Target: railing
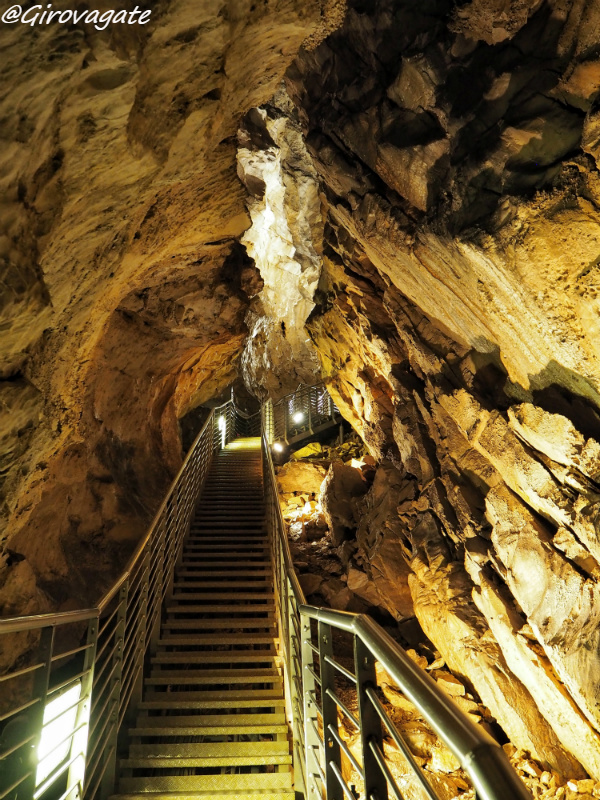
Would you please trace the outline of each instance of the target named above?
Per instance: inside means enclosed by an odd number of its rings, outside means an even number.
[[[0,620],[0,720],[0,800],[105,800],[114,790],[119,728],[133,716],[141,694],[144,663],[159,635],[162,603],[171,593],[174,571],[213,453],[238,435],[254,435],[258,415],[242,416],[232,400],[212,412],[195,441],[145,537],[123,573],[97,607],[79,611]],[[438,797],[390,718],[378,694],[376,660],[459,759],[482,800],[524,800],[530,796],[510,766],[501,748],[465,715],[377,624],[367,617],[308,606],[294,570],[279,502],[268,434],[268,416],[263,407],[263,457],[267,522],[271,539],[278,618],[288,712],[294,740],[295,790],[307,800],[354,800],[358,795],[347,780],[354,773],[365,800],[402,799],[384,751],[383,729],[394,742],[430,799]],[[344,716],[359,734],[362,757],[353,753],[339,725]],[[351,637],[353,658],[336,652],[344,635]]]
[[[0,620],[0,658],[4,672],[0,677],[0,800],[104,800],[114,791],[118,729],[133,714],[141,693],[144,659],[159,635],[162,602],[171,592],[174,570],[203,483],[215,451],[224,444],[222,419],[231,417],[230,402],[212,412],[195,441],[159,509],[147,535],[135,551],[125,571],[95,608],[79,611]]]
[[[470,778],[478,797],[484,800],[530,800],[531,796],[513,769],[502,748],[453,703],[426,672],[418,667],[389,635],[368,616],[330,610],[307,605],[295,573],[279,503],[269,440],[265,432],[262,440],[266,496],[282,654],[285,666],[285,684],[293,723],[296,790],[308,800],[354,800],[359,796],[366,800],[404,799],[384,750],[384,731],[405,758],[407,766],[427,797],[436,800],[440,797],[415,759],[380,698],[376,669],[376,661],[454,754]],[[344,718],[360,740],[360,754],[353,753],[340,722]],[[363,790],[359,793],[347,780],[351,774]]]
[[[275,403],[268,401],[263,407],[263,428],[266,433],[269,444],[277,441],[291,444],[318,433],[342,421],[337,407],[323,384],[319,384],[315,386],[302,387]]]

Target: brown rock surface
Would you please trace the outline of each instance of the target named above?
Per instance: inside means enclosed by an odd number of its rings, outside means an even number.
[[[371,490],[362,471],[341,463],[330,470],[324,502],[333,536],[305,544],[321,554],[327,576],[317,575],[305,551],[306,579],[340,602],[356,602],[356,594],[403,619],[413,614],[464,688],[465,711],[480,699],[512,740],[517,767],[545,797],[597,796],[600,773],[600,719],[596,697],[600,603],[600,359],[599,344],[600,135],[597,1],[475,0],[466,3],[350,0],[343,26],[322,42],[317,29],[322,10],[327,31],[341,21],[340,4],[278,0],[262,6],[234,0],[225,6],[169,0],[155,9],[152,27],[118,33],[52,27],[3,31],[0,259],[2,340],[0,458],[6,548],[4,608],[31,611],[96,598],[138,539],[180,458],[177,418],[227,385],[235,374],[249,328],[244,371],[258,393],[278,393],[317,374],[316,354],[335,401],[379,464]],[[238,241],[252,222],[267,218],[269,209],[279,216],[245,236],[246,247],[261,264],[260,279]],[[251,200],[236,175],[236,136],[241,115],[271,99],[244,117],[240,168]],[[415,723],[413,745],[433,761],[433,744]],[[450,776],[443,785],[448,798],[463,787]],[[267,193],[265,174],[272,165],[274,194]],[[296,53],[307,35],[315,46]],[[438,770],[452,766],[438,753]]]
[[[3,522],[9,547],[24,557],[54,606],[70,595],[85,603],[96,599],[143,531],[181,458],[177,418],[190,408],[218,393],[233,378],[246,331],[244,320],[248,299],[241,291],[240,272],[247,261],[235,241],[248,225],[244,188],[237,179],[235,136],[241,114],[270,98],[302,41],[311,34],[317,42],[322,10],[319,0],[302,3],[278,0],[266,7],[235,0],[225,6],[172,0],[154,8],[149,26],[117,26],[100,33],[92,27],[3,25],[2,62],[3,68],[1,169],[2,217],[0,224],[2,356],[1,375],[12,380],[0,394],[12,420],[2,424]],[[330,24],[336,4],[322,7]],[[30,598],[40,610],[46,603],[34,592]],[[4,566],[4,581],[14,567]]]

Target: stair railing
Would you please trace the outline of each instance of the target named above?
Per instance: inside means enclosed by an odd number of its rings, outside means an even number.
[[[136,549],[121,576],[93,609],[0,620],[0,800],[105,800],[114,790],[118,735],[121,724],[132,715],[141,696],[143,669],[146,656],[159,636],[161,608],[172,587],[175,566],[181,554],[200,491],[215,453],[233,434],[230,402],[212,411],[193,444],[145,536]]]
[[[295,572],[280,506],[269,438],[264,430],[262,441],[267,518],[272,545],[277,607],[286,691],[293,721],[296,790],[307,800],[354,800],[359,797],[368,800],[404,799],[385,752],[384,737],[392,741],[429,800],[440,798],[424,770],[419,766],[381,699],[375,662],[385,670],[389,679],[419,711],[437,735],[453,753],[469,777],[480,800],[525,800],[531,796],[498,743],[468,717],[377,623],[366,615],[343,612],[307,605]],[[347,651],[336,654],[344,635],[351,638],[353,656],[348,660]],[[350,742],[352,738],[360,743],[352,752]],[[354,775],[356,785],[348,785],[349,775]]]
[[[269,443],[276,441],[292,444],[328,428],[342,421],[339,411],[323,383],[312,386],[302,386],[292,393],[287,395],[274,403],[269,399],[263,406],[263,426]]]

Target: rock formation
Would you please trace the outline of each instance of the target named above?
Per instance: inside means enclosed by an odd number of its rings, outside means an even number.
[[[344,416],[361,435],[378,467],[353,533],[349,514],[338,537],[354,536],[356,549],[346,548],[349,590],[364,598],[376,581],[381,605],[401,618],[413,612],[449,667],[492,713],[516,747],[565,776],[600,779],[600,712],[596,686],[600,663],[600,378],[599,349],[600,119],[599,0],[350,0],[342,23],[342,3],[284,0],[200,4],[168,0],[156,7],[149,27],[100,32],[78,26],[3,29],[3,61],[0,247],[3,280],[0,454],[5,552],[0,601],[5,614],[75,605],[95,599],[138,540],[180,458],[177,418],[226,387],[241,368],[256,394],[276,396],[321,372]]]
[[[316,308],[307,324],[337,405],[360,433],[379,462],[392,464],[399,477],[389,484],[398,518],[392,529],[380,522],[361,535],[373,554],[390,541],[407,566],[395,578],[408,584],[418,620],[454,672],[472,685],[515,744],[559,771],[577,773],[577,761],[595,778],[600,778],[600,718],[594,675],[598,672],[598,599],[599,401],[597,262],[599,183],[596,159],[597,36],[591,32],[600,9],[596,3],[408,3],[351,1],[344,25],[312,52],[302,52],[286,75],[286,88],[296,107],[320,179],[326,213],[323,267]]]
[[[181,457],[177,417],[225,388],[234,378],[247,329],[244,321],[252,288],[247,257],[238,240],[250,223],[245,206],[246,191],[236,175],[237,131],[241,115],[271,98],[304,39],[316,44],[339,20],[340,2],[280,0],[258,5],[243,0],[203,3],[170,0],[153,7],[150,25],[112,26],[101,32],[92,25],[2,26],[2,119],[0,250],[2,342],[0,456],[3,542],[6,547],[0,603],[6,614],[94,602],[143,532]],[[30,585],[27,603],[10,587]]]

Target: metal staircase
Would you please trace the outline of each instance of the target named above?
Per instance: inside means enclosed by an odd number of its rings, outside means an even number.
[[[401,752],[424,799],[440,800],[425,771],[419,767],[378,694],[376,661],[458,759],[481,800],[527,800],[530,796],[497,743],[454,704],[428,675],[414,664],[398,644],[369,617],[308,606],[294,570],[280,507],[271,452],[277,425],[269,404],[258,416],[263,439],[237,438],[256,432],[257,419],[239,416],[233,400],[211,412],[165,497],[148,532],[117,581],[94,608],[0,620],[0,800],[346,800],[404,800],[386,756],[386,740]],[[323,387],[313,387],[309,423],[329,424],[335,413]],[[357,735],[360,755],[344,737],[342,718]],[[298,404],[288,398],[285,414],[293,419]]]
[[[160,800],[192,794],[199,800],[234,798],[238,800],[289,800],[293,798],[290,748],[282,677],[278,657],[273,578],[263,496],[260,439],[241,439],[227,446],[213,462],[180,562],[176,567],[172,592],[167,604],[155,655],[151,657],[151,668],[144,682],[144,693],[135,724],[129,731],[129,755],[120,761],[117,800],[151,797]]]

